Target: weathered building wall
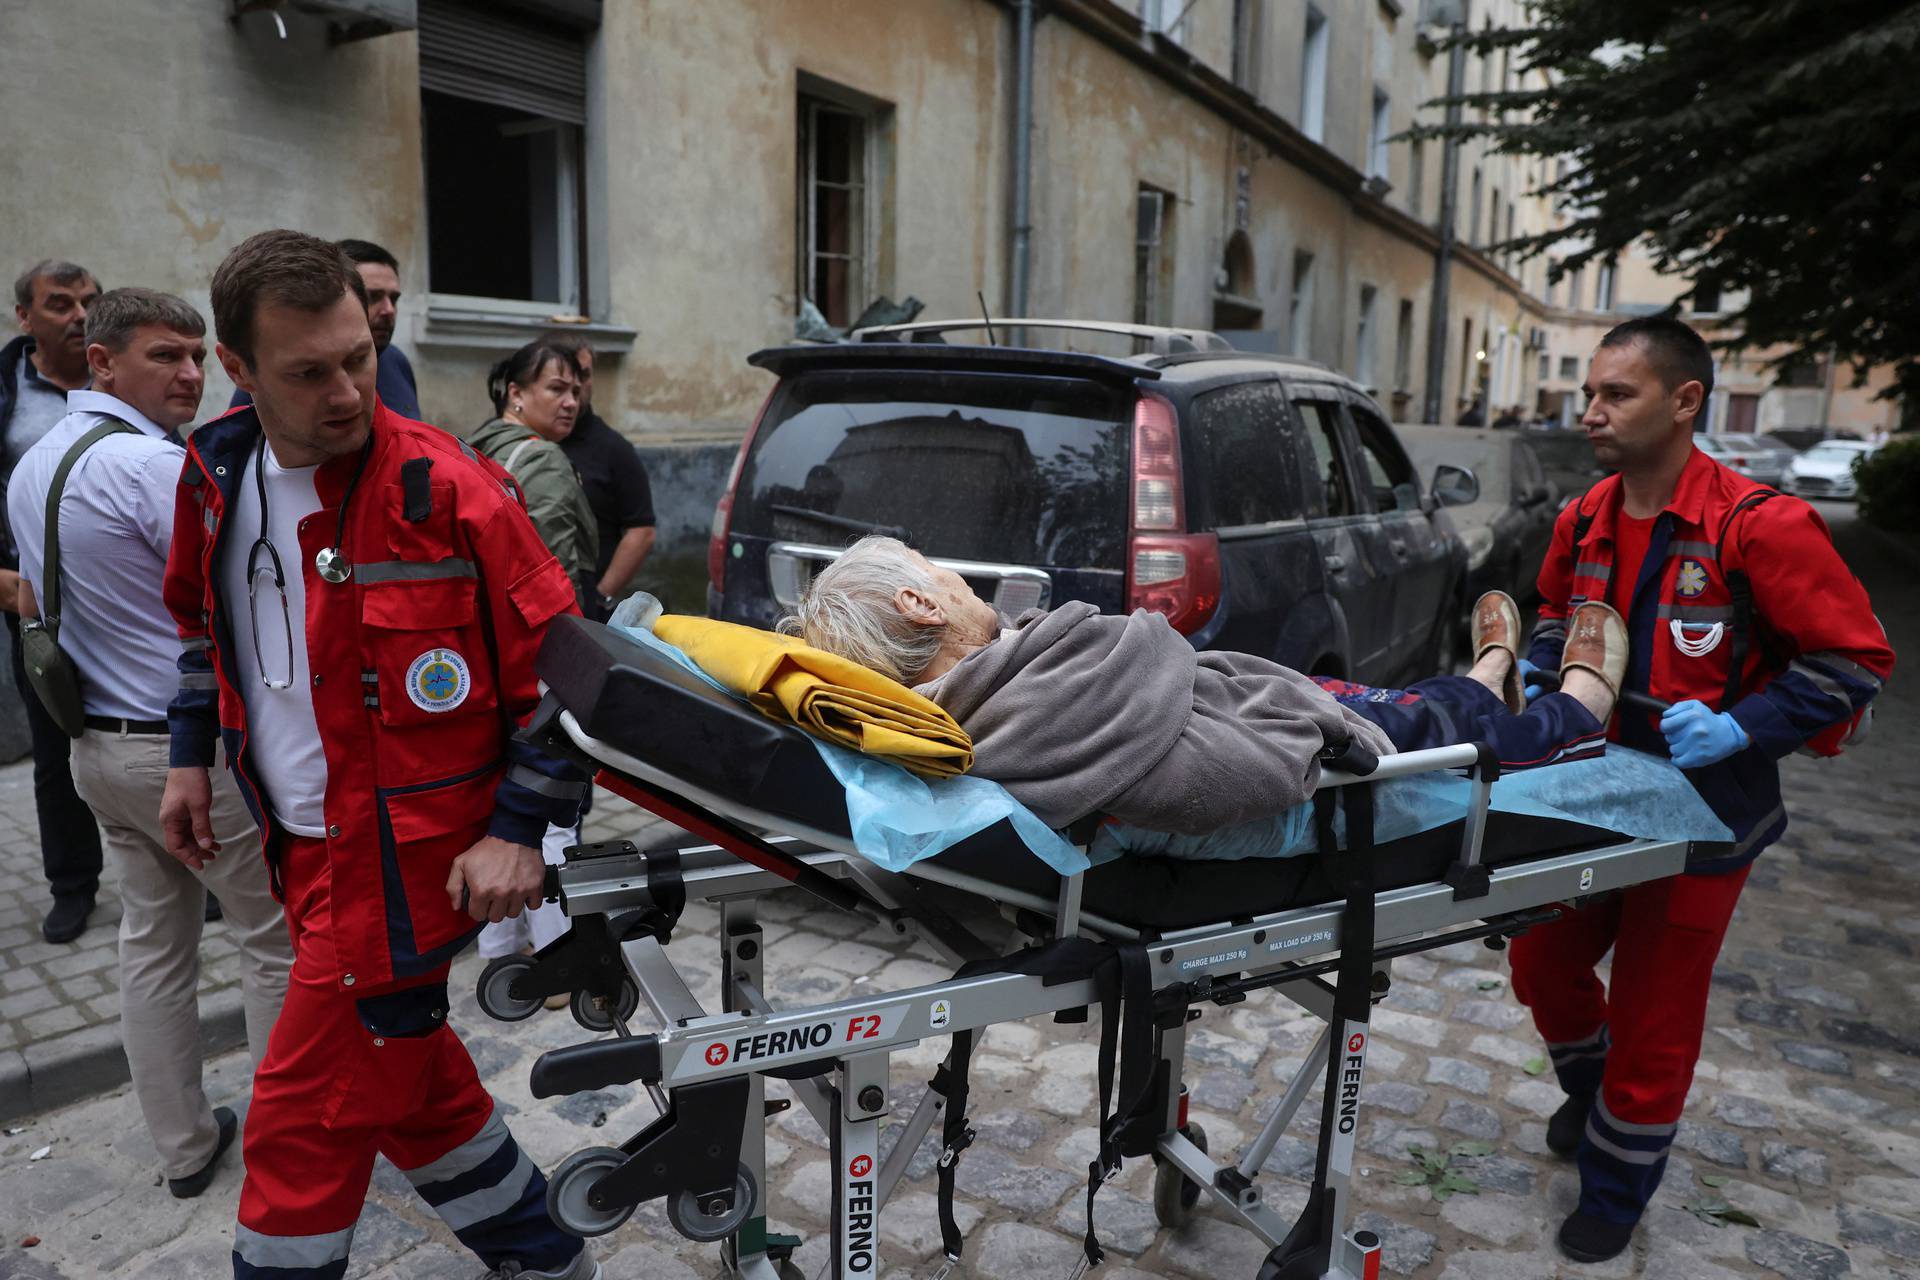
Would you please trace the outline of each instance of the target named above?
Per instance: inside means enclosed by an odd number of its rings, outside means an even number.
[[[0,8],[0,78],[10,110],[4,181],[0,181],[0,268],[7,280],[40,257],[65,257],[87,265],[106,285],[141,284],[180,294],[206,312],[211,274],[228,250],[254,231],[290,224],[329,237],[358,236],[386,243],[406,259],[403,283],[409,291],[424,287],[424,260],[411,250],[423,232],[417,73],[412,36],[389,37],[330,49],[317,25],[293,23],[284,42],[268,23],[229,24],[225,4],[143,0],[72,0],[36,5],[13,0]],[[232,388],[211,363],[207,407],[223,407]]]
[[[933,315],[975,313],[975,289],[1004,307],[1009,53],[1004,10],[977,0],[820,0],[801,5],[772,0],[698,5],[675,3],[609,5],[603,30],[609,163],[608,240],[614,320],[642,331],[622,365],[611,417],[634,434],[718,430],[738,435],[771,382],[743,361],[752,350],[791,338],[796,294],[797,105],[802,72],[893,105],[877,197],[879,263],[868,294],[916,295]]]

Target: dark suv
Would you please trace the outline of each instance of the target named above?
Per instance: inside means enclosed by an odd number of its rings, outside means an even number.
[[[1143,350],[1128,358],[1016,347],[949,344],[942,335],[980,322],[895,326],[844,344],[771,348],[749,358],[780,378],[742,448],[715,515],[709,554],[711,616],[768,627],[792,606],[814,571],[862,533],[889,532],[960,573],[1005,615],[1082,599],[1110,612],[1158,609],[1197,646],[1262,654],[1299,670],[1385,684],[1439,670],[1460,613],[1466,551],[1436,499],[1425,498],[1408,458],[1377,406],[1349,379],[1311,362],[1237,352],[1208,332],[1069,323],[1040,326],[1121,336]]]

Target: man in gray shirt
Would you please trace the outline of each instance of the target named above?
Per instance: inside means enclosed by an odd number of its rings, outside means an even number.
[[[22,334],[0,348],[0,507],[4,506],[5,486],[21,456],[67,414],[66,392],[87,387],[89,380],[84,333],[87,312],[101,290],[89,271],[70,262],[46,260],[29,267],[15,282],[15,311]],[[9,528],[0,520],[0,611],[10,636],[14,684],[25,704],[35,763],[34,787],[43,863],[54,903],[42,926],[48,942],[69,942],[83,931],[94,904],[102,867],[102,847],[93,816],[74,789],[69,761],[70,741],[46,712],[26,681],[19,642],[19,581],[17,552]]]

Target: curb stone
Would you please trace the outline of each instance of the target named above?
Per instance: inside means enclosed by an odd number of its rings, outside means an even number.
[[[118,1019],[112,1022],[96,1024],[47,1041],[0,1053],[0,1121],[12,1121],[118,1088],[130,1080]],[[237,984],[208,993],[201,1001],[200,1020],[204,1058],[245,1044],[246,1034],[241,988]]]

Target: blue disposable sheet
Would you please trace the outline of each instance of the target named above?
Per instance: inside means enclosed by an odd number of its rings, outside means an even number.
[[[934,781],[808,735],[821,756],[844,788],[853,844],[864,858],[895,872],[938,854],[1004,819],[1036,856],[1064,875],[1126,854],[1214,861],[1297,856],[1318,851],[1310,803],[1268,818],[1197,837],[1107,824],[1091,845],[1091,860],[996,783],[972,775]],[[1610,744],[1602,757],[1504,774],[1491,790],[1494,811],[1568,820],[1638,838],[1726,841],[1732,838],[1676,766],[1663,759]],[[1375,786],[1375,839],[1381,843],[1441,827],[1466,816],[1472,784],[1456,775],[1436,773],[1386,781]],[[659,610],[649,597],[633,597],[612,618],[613,625],[727,693],[680,649],[657,638],[649,629]],[[1344,814],[1337,815],[1336,832],[1344,844]]]
[[[1491,790],[1492,811],[1560,819],[1617,832],[1624,837],[1669,840],[1729,841],[1733,836],[1669,760],[1610,744],[1603,756],[1504,774]],[[1310,803],[1268,818],[1196,837],[1111,825],[1102,827],[1091,848],[1095,864],[1126,854],[1218,861],[1260,857],[1293,857],[1318,851]],[[1431,773],[1375,784],[1375,841],[1384,842],[1439,828],[1466,816],[1473,784],[1454,774]],[[1344,846],[1344,808],[1336,809],[1336,833]]]
[[[1091,863],[1084,853],[1053,830],[997,783],[969,775],[937,780],[922,779],[904,769],[808,735],[811,741],[846,792],[846,804],[853,843],[862,856],[889,871],[902,871],[1005,819],[1035,855],[1062,875],[1085,871]],[[658,651],[716,687],[730,693],[698,667],[682,650],[655,637],[647,627],[652,619],[636,612],[632,620],[643,625],[620,625],[627,620],[617,615],[612,622],[636,641]]]

